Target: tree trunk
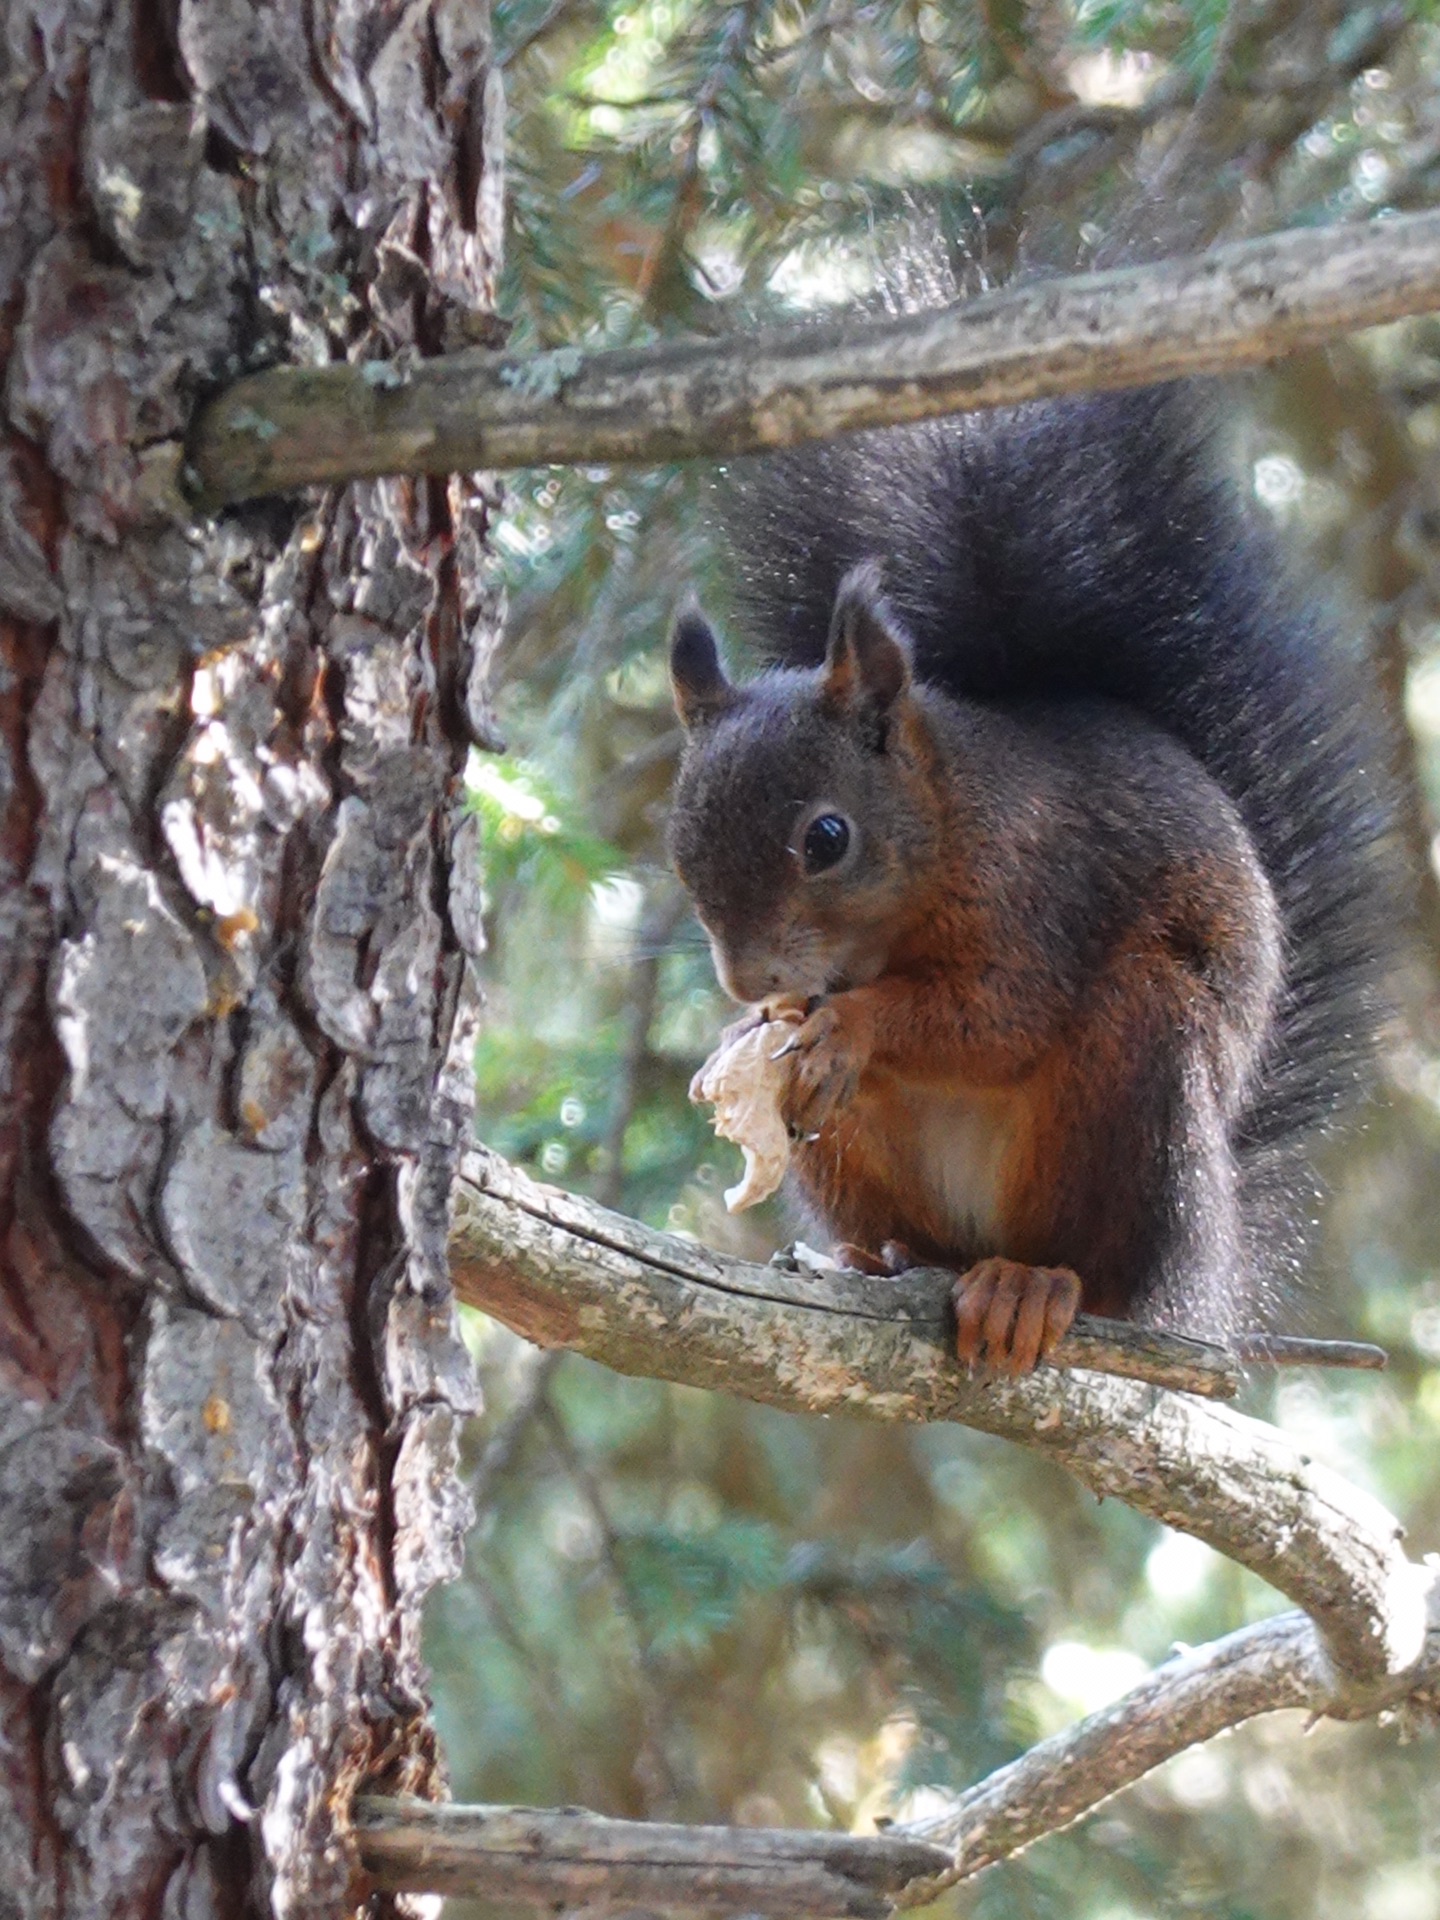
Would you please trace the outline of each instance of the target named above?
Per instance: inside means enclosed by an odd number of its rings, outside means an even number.
[[[6,21],[0,270],[8,376],[0,477],[0,940],[0,1915],[342,1913],[362,1897],[344,1820],[356,1784],[433,1791],[437,1765],[417,1641],[424,1593],[456,1569],[466,1507],[454,1475],[454,1422],[474,1393],[445,1270],[449,1185],[469,1124],[479,899],[459,780],[467,741],[485,731],[482,681],[499,605],[481,582],[489,496],[478,482],[381,484],[198,525],[183,506],[180,437],[199,394],[252,365],[442,351],[484,334],[500,240],[500,97],[478,0],[10,0]]]

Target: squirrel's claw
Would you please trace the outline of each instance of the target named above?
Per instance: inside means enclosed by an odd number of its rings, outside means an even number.
[[[1081,1281],[1070,1269],[1033,1267],[998,1256],[980,1262],[957,1280],[954,1292],[957,1321],[956,1354],[972,1368],[978,1365],[1012,1377],[1029,1372],[1054,1349],[1072,1324],[1081,1302]]]
[[[781,1116],[800,1138],[817,1132],[853,1098],[863,1066],[847,1032],[829,1005],[821,1007],[800,1027],[786,1049],[791,1059],[791,1078],[780,1105]]]
[[[854,1097],[870,1054],[869,1030],[832,1001],[821,1001],[773,1057],[790,1059],[790,1080],[781,1101],[781,1114],[794,1138],[807,1139],[819,1134],[829,1119]]]

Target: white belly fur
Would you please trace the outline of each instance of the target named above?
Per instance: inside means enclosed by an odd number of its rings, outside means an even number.
[[[924,1194],[940,1230],[935,1238],[956,1245],[994,1246],[997,1237],[1001,1170],[1014,1135],[1016,1115],[1013,1101],[997,1094],[915,1094],[911,1098],[913,1121],[904,1141],[896,1143],[899,1155],[911,1160],[917,1190]]]

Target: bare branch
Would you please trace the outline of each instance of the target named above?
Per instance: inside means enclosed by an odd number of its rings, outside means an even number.
[[[539,1344],[572,1348],[623,1372],[686,1382],[794,1409],[902,1420],[955,1420],[1045,1452],[1092,1488],[1204,1540],[1277,1587],[1314,1618],[1338,1672],[1363,1684],[1403,1673],[1419,1658],[1424,1634],[1423,1575],[1402,1554],[1399,1523],[1376,1500],[1301,1453],[1276,1430],[1203,1399],[1164,1392],[1134,1380],[1045,1368],[1023,1380],[966,1376],[951,1356],[946,1317],[950,1277],[922,1272],[891,1280],[753,1266],[643,1227],[577,1197],[537,1185],[491,1154],[470,1155],[457,1194],[450,1263],[457,1293]]]
[[[383,474],[433,474],[556,463],[647,462],[770,449],[860,428],[1086,390],[1105,389],[1253,365],[1353,330],[1440,307],[1440,213],[1431,211],[1364,225],[1293,231],[1223,246],[1190,258],[1036,283],[900,319],[771,328],[737,337],[586,356],[570,348],[526,357],[473,350],[401,367],[381,363],[274,369],[243,379],[201,411],[189,448],[200,500],[211,508],[264,493]]]
[[[548,1905],[637,1905],[720,1915],[760,1911],[779,1920],[811,1915],[855,1916],[855,1920],[881,1920],[902,1886],[949,1870],[950,1855],[937,1846],[912,1838],[863,1839],[840,1833],[674,1825],[605,1818],[583,1810],[444,1805],[367,1796],[357,1801],[353,1813],[362,1862],[379,1886],[389,1891],[427,1891]]]
[[[760,1268],[648,1229],[573,1195],[538,1186],[488,1151],[470,1157],[458,1193],[450,1262],[458,1294],[543,1345],[575,1349],[620,1370],[728,1391],[790,1408],[901,1420],[953,1419],[1047,1452],[1089,1485],[1204,1539],[1305,1605],[1170,1660],[1122,1697],[957,1796],[947,1809],[876,1838],[610,1821],[575,1810],[443,1807],[367,1798],[356,1804],[360,1859],[380,1887],[567,1905],[725,1911],[760,1909],[777,1916],[879,1915],[923,1902],[1078,1819],[1176,1753],[1257,1715],[1288,1707],[1350,1720],[1400,1706],[1433,1712],[1440,1678],[1440,1571],[1406,1562],[1393,1516],[1264,1426],[1206,1400],[1083,1369],[1092,1360],[1167,1367],[1214,1351],[1093,1321],[1061,1350],[1074,1372],[1051,1366],[1022,1381],[967,1378],[950,1356],[946,1312],[951,1276],[921,1271],[890,1280],[783,1264]]]
[[[779,1916],[884,1913],[891,1906],[927,1905],[944,1887],[972,1878],[1051,1833],[1063,1830],[1176,1754],[1258,1715],[1287,1708],[1354,1719],[1411,1702],[1419,1712],[1433,1712],[1440,1673],[1440,1627],[1431,1572],[1431,1623],[1422,1659],[1410,1673],[1336,1695],[1333,1670],[1314,1624],[1302,1613],[1281,1614],[1170,1659],[1112,1704],[1048,1739],[955,1798],[952,1807],[872,1839],[820,1833],[676,1826],[607,1820],[580,1811],[446,1806],[366,1797],[355,1805],[356,1831],[362,1862],[384,1889],[617,1907],[628,1902],[709,1912],[754,1908]]]
[[[1431,1571],[1431,1624],[1422,1660],[1408,1676],[1334,1698],[1333,1675],[1320,1634],[1304,1613],[1284,1612],[1170,1659],[1113,1703],[1054,1735],[958,1796],[950,1809],[892,1830],[940,1842],[955,1851],[955,1865],[942,1878],[942,1886],[973,1877],[1050,1833],[1062,1831],[1169,1758],[1255,1716],[1283,1709],[1301,1709],[1313,1715],[1359,1719],[1412,1700],[1423,1710],[1433,1711],[1433,1690],[1440,1677],[1440,1619],[1435,1618],[1435,1575]],[[935,1897],[933,1885],[905,1895],[902,1905]]]

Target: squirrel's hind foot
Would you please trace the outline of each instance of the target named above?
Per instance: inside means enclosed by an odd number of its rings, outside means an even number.
[[[851,1242],[836,1243],[832,1248],[831,1256],[840,1267],[868,1275],[895,1277],[921,1264],[903,1243],[887,1239],[878,1254]]]
[[[981,1367],[1014,1377],[1032,1371],[1040,1359],[1048,1356],[1071,1326],[1081,1302],[1081,1281],[1070,1269],[1033,1267],[998,1256],[981,1261],[956,1280],[953,1296],[957,1321],[956,1353],[970,1368]]]

